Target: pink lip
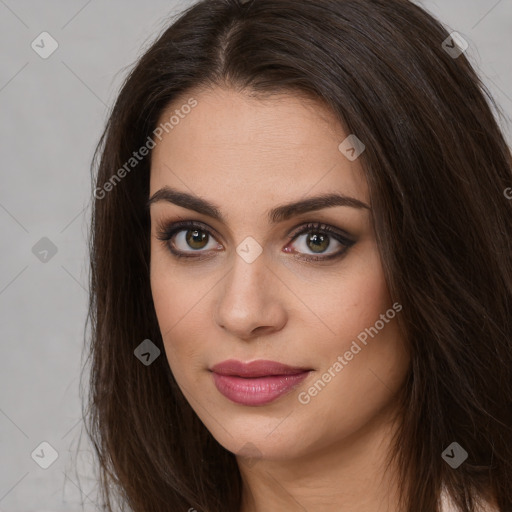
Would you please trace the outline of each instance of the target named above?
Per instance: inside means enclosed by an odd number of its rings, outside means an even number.
[[[236,403],[253,406],[262,405],[272,402],[295,387],[307,377],[311,369],[294,367],[272,361],[260,360],[245,363],[235,360],[227,360],[212,367],[214,382],[219,392]]]

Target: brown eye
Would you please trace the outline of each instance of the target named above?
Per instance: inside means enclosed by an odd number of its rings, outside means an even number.
[[[317,261],[328,260],[343,256],[344,254],[355,242],[342,232],[325,224],[311,223],[301,227],[299,231],[290,235],[292,242],[291,246],[295,246],[293,251],[287,249],[286,252],[291,252],[295,253],[302,259],[309,261]],[[332,247],[333,251],[325,252]]]
[[[203,231],[195,229],[193,230],[187,230],[186,233],[185,239],[188,246],[195,250],[199,249],[203,249],[205,246],[205,242],[208,242],[209,235]]]
[[[337,249],[344,248],[348,245],[336,240],[332,244],[333,235],[310,230],[305,233],[298,235],[295,239],[294,243],[295,247],[295,252],[301,253],[306,256],[311,253],[320,255],[324,253],[327,257],[338,253]],[[326,253],[327,249],[331,248],[332,246],[333,250]]]
[[[306,243],[307,247],[311,249],[314,252],[321,253],[325,251],[329,246],[330,242],[328,236],[321,234],[316,233],[312,235],[308,235],[306,239]]]
[[[291,244],[285,248],[284,252],[290,252],[297,254],[299,258],[308,261],[318,261],[334,259],[342,256],[356,242],[342,231],[323,224],[312,223],[301,226],[300,231],[290,235]],[[170,252],[177,258],[194,258],[211,256],[211,250],[223,249],[222,245],[216,241],[210,230],[202,224],[195,222],[183,221],[161,227],[157,234],[157,238],[163,241]],[[291,245],[293,250],[288,249]],[[325,252],[332,248],[333,250]]]
[[[187,229],[175,229],[171,236],[168,237],[171,252],[172,252],[186,256],[195,256],[194,252],[198,253],[198,255],[208,252],[209,250],[221,247],[207,230],[190,227]]]
[[[212,235],[209,229],[201,224],[194,222],[183,221],[168,225],[160,225],[157,234],[157,238],[165,243],[166,246],[175,257],[187,257],[194,258],[207,255],[210,249],[222,249],[222,247]]]

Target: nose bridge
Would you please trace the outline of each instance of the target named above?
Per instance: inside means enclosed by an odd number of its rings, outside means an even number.
[[[265,272],[270,272],[266,265],[265,259],[263,253],[252,260],[240,256],[239,252],[248,249],[241,244],[237,249],[237,253],[233,260],[232,271],[228,274],[223,292],[223,300],[231,303],[231,309],[243,310],[245,314],[249,314],[257,309],[261,311],[264,303],[268,303],[270,298],[267,294],[270,290],[266,290],[264,285],[268,279]],[[250,247],[248,253],[249,255],[252,249]]]
[[[237,248],[237,252],[234,256],[231,271],[226,275],[218,300],[216,318],[218,325],[230,331],[238,337],[246,337],[260,327],[273,328],[280,328],[284,318],[284,310],[278,294],[278,286],[272,286],[271,281],[277,279],[268,267],[264,253],[257,250],[256,246],[250,241],[243,241]]]

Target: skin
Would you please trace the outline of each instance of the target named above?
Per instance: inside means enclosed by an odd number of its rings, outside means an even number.
[[[199,91],[173,103],[161,118],[163,122],[192,95],[199,104],[156,144],[151,157],[150,196],[166,185],[216,203],[225,218],[225,223],[163,200],[151,204],[151,288],[167,359],[180,388],[208,430],[228,450],[236,454],[244,484],[242,512],[320,510],[324,511],[397,512],[395,471],[382,469],[395,426],[396,399],[411,360],[394,318],[305,405],[298,400],[299,393],[308,390],[348,349],[360,333],[371,326],[392,306],[375,239],[370,209],[337,206],[301,214],[274,225],[267,222],[267,211],[282,204],[324,193],[338,192],[371,205],[360,159],[351,162],[337,148],[348,135],[324,105],[291,93],[257,98],[233,90],[218,87]],[[265,406],[249,406],[233,403],[216,389],[209,367],[228,358],[247,361],[266,359],[314,369],[299,387]],[[210,256],[200,260],[177,259],[169,252],[169,243],[157,239],[159,224],[184,220],[203,222],[214,237],[199,250]],[[298,258],[317,254],[305,233],[290,241],[288,233],[309,222],[320,222],[347,232],[356,241],[342,257],[324,262],[310,262]],[[247,263],[235,250],[248,235],[254,238],[264,250],[252,263]],[[173,239],[180,251],[197,254],[185,241],[186,228]],[[343,247],[332,237],[325,253],[338,252]]]

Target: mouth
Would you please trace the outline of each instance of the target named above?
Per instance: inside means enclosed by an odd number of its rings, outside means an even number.
[[[248,406],[259,406],[267,404],[286,394],[299,385],[309,374],[314,369],[301,367],[294,367],[273,361],[259,360],[246,363],[235,360],[228,360],[213,366],[210,370],[212,373],[215,385],[218,391],[224,396],[235,403]]]

